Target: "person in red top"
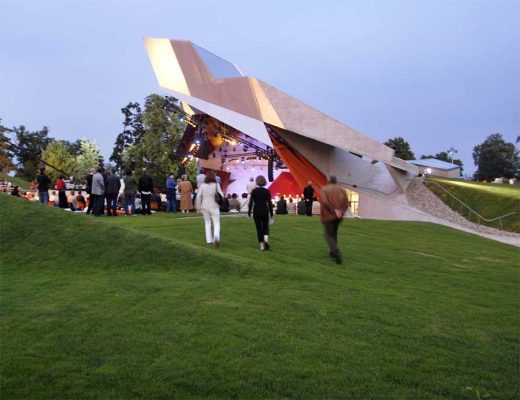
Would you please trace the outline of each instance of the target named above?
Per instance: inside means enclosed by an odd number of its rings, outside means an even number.
[[[56,189],[58,190],[59,194],[59,207],[62,208],[68,208],[67,199],[65,189],[65,183],[63,177],[64,176],[60,176],[56,184]]]
[[[342,260],[341,253],[337,244],[337,235],[339,226],[342,221],[349,202],[345,189],[337,184],[337,180],[335,176],[329,176],[328,184],[321,188],[320,192],[321,204],[321,221],[324,227],[324,231],[325,239],[330,249],[330,256],[335,260],[337,264],[341,264]]]

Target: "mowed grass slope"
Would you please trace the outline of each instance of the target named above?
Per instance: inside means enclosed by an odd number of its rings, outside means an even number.
[[[233,398],[472,399],[476,394],[464,390],[467,385],[497,398],[519,398],[519,249],[431,224],[349,220],[341,226],[340,240],[345,262],[342,267],[330,262],[317,218],[295,217],[278,218],[272,229],[270,253],[257,251],[253,222],[244,218],[223,218],[222,244],[218,251],[204,244],[202,219],[181,219],[162,214],[129,218],[98,218],[72,214],[2,195],[0,199],[1,331],[1,398]]]
[[[459,179],[451,179],[429,178],[428,179],[436,182],[485,218],[491,219],[515,212],[515,214],[502,219],[502,226],[499,220],[488,222],[481,219],[480,224],[513,232],[520,232],[520,186],[516,185],[500,184],[496,184],[481,182],[472,182]],[[477,223],[478,219],[474,214],[470,213],[465,209],[460,207],[460,203],[453,202],[451,197],[438,188],[432,185],[427,186],[448,205],[472,221]]]
[[[14,185],[18,185],[20,189],[28,190],[30,187],[31,183],[27,181],[14,177],[4,173],[0,173],[0,178],[10,182]]]

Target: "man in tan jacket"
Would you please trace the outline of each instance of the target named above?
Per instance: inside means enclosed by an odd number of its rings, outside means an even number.
[[[342,221],[349,202],[345,189],[337,184],[337,180],[335,176],[329,176],[329,183],[320,189],[321,207],[321,221],[324,227],[324,231],[325,239],[330,249],[330,256],[336,261],[337,265],[342,263],[342,259],[340,251],[337,245],[337,235],[339,226]]]

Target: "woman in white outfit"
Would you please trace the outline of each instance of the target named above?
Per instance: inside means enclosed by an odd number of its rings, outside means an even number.
[[[215,199],[215,194],[218,192],[222,197],[224,196],[216,180],[215,172],[208,169],[204,183],[201,184],[196,197],[196,209],[202,212],[205,223],[206,242],[209,244],[213,244],[218,248],[220,241],[220,208]]]

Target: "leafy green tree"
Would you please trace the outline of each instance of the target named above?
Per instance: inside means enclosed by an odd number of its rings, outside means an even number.
[[[80,155],[81,149],[81,145],[82,139],[78,139],[73,142],[68,141],[66,140],[62,140],[63,143],[67,149],[68,152],[74,157],[76,157]]]
[[[79,155],[76,157],[73,168],[73,172],[74,180],[78,182],[83,182],[86,176],[91,168],[96,168],[103,163],[103,158],[100,151],[99,146],[94,142],[90,142],[86,139],[80,139],[80,146]]]
[[[125,167],[129,168],[132,161],[127,154],[127,150],[131,147],[137,144],[145,132],[143,121],[143,115],[141,107],[137,102],[133,103],[131,102],[127,104],[128,105],[120,110],[124,116],[123,126],[124,126],[123,132],[118,135],[115,142],[112,155],[110,156],[109,160],[114,162],[118,169]]]
[[[17,162],[16,177],[29,181],[34,181],[37,175],[40,165],[41,165],[40,160],[42,153],[52,139],[48,137],[49,129],[44,126],[41,130],[32,132],[28,131],[22,124],[21,126],[12,128],[16,139],[15,147],[13,145],[13,154],[16,158]]]
[[[41,159],[53,167],[45,169],[47,174],[51,180],[56,181],[62,174],[66,180],[71,176],[75,160],[68,150],[64,142],[60,140],[52,140],[47,146],[45,150],[42,153]]]
[[[170,111],[177,106],[178,100],[172,97],[153,94],[145,98],[144,112],[140,114],[140,106],[136,103],[131,103],[121,110],[125,116],[125,130],[116,140],[114,151],[110,159],[120,168],[128,168],[139,171],[145,166],[157,185],[162,186],[167,175],[171,172],[177,173],[180,160],[175,151],[180,142],[186,125],[179,118],[178,114]]]
[[[5,133],[11,131],[8,127],[3,126],[0,118],[0,172],[5,173],[9,172],[15,169],[15,166],[12,159],[13,159],[12,148],[10,144],[7,136]]]
[[[186,164],[185,169],[185,173],[188,177],[188,181],[189,179],[195,187],[196,187],[196,181],[198,166],[197,160],[196,159],[192,159]]]
[[[397,137],[388,140],[383,144],[395,150],[395,156],[403,160],[411,160],[415,159],[414,153],[411,150],[409,143],[405,141],[402,137]]]
[[[520,161],[519,152],[513,143],[509,143],[505,141],[500,133],[496,133],[491,135],[481,144],[474,147],[473,152],[473,157],[477,170],[474,176],[476,180],[490,180],[501,177],[510,178],[520,176]]]
[[[439,153],[438,153],[433,156],[434,155],[423,155],[422,154],[421,159],[427,159],[432,158],[452,163],[460,166],[461,168],[461,174],[463,170],[463,164],[462,160],[458,159],[454,159],[452,160],[449,156],[447,152],[443,151]]]

